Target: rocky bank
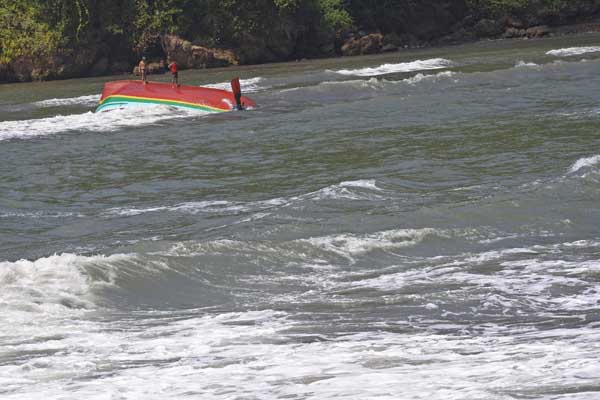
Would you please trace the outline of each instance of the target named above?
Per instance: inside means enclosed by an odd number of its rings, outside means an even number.
[[[438,0],[430,2],[415,3],[407,2],[399,9],[394,9],[394,19],[387,18],[385,8],[378,14],[369,9],[359,10],[354,17],[355,29],[336,32],[325,29],[315,29],[304,31],[298,26],[289,27],[282,24],[267,28],[262,36],[255,33],[245,35],[236,48],[221,48],[187,40],[175,35],[157,35],[149,40],[145,48],[134,51],[116,36],[106,40],[100,39],[94,44],[61,49],[50,55],[23,55],[6,64],[0,64],[0,82],[6,82],[59,79],[137,72],[135,68],[141,54],[148,56],[150,73],[160,72],[159,60],[175,59],[180,69],[221,67],[336,55],[349,56],[399,51],[406,48],[453,44],[486,39],[527,39],[581,32],[600,31],[600,0],[580,2],[557,13],[547,9],[532,9],[513,14],[497,15],[490,17],[489,13],[475,13],[462,1]]]

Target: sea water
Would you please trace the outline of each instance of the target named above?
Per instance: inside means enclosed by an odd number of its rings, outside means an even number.
[[[161,107],[93,113],[104,82],[128,76],[0,86],[0,399],[444,399],[598,399],[600,389],[600,36],[594,34],[532,41],[502,41],[407,51],[384,55],[212,70],[181,72],[182,83],[224,88],[233,76],[242,76],[242,89],[260,105],[252,111],[210,115]]]

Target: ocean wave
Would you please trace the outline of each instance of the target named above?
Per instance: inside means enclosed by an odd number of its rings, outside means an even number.
[[[44,211],[30,212],[6,212],[0,211],[0,218],[20,218],[43,219],[63,218],[74,217],[78,218],[86,216],[82,213],[64,212],[48,212]]]
[[[337,186],[342,187],[346,187],[361,188],[378,191],[382,190],[376,185],[376,181],[374,180],[357,180],[355,181],[346,181],[342,182]]]
[[[600,305],[600,285],[595,282],[600,270],[600,260],[570,261],[561,258],[568,258],[574,251],[573,247],[594,249],[598,247],[595,241],[582,241],[573,243],[561,243],[553,245],[537,245],[529,247],[504,249],[454,255],[432,257],[404,265],[372,270],[361,271],[347,275],[344,280],[338,283],[338,289],[353,288],[373,289],[389,292],[400,290],[406,287],[453,286],[464,288],[480,288],[482,292],[475,290],[469,296],[471,301],[478,304],[477,309],[503,313],[510,309],[514,310],[532,307],[549,311],[567,311],[593,309]],[[444,300],[453,303],[458,300],[450,295]],[[568,287],[568,290],[557,290],[561,287]]]
[[[388,81],[383,80],[372,77],[373,78],[367,79],[346,80],[338,81],[327,81],[318,83],[317,87],[321,88],[325,90],[331,90],[332,87],[347,87],[359,89],[380,89],[384,88]],[[302,89],[300,88],[294,88],[292,89],[285,89],[281,91],[283,92],[287,90]]]
[[[522,61],[517,62],[514,67],[517,68],[536,68],[541,67],[537,64],[532,62],[527,62],[520,60]]]
[[[101,264],[106,265],[118,261],[131,258],[133,256],[121,254],[109,256],[86,256],[64,253],[42,258],[32,261],[27,260],[9,261],[0,262],[0,307],[19,311],[57,314],[61,314],[68,310],[89,309],[94,307],[93,298],[91,291],[95,284],[106,284],[107,281],[92,282],[84,270],[88,266]]]
[[[384,231],[367,234],[343,234],[305,239],[300,239],[299,241],[308,243],[316,247],[348,257],[363,254],[375,250],[386,250],[390,249],[415,246],[429,236],[446,236],[446,232],[430,228],[423,228],[421,229],[401,229]]]
[[[357,76],[375,76],[396,73],[426,70],[441,69],[450,67],[454,65],[452,61],[441,58],[434,58],[436,59],[418,60],[404,63],[386,64],[374,68],[370,67],[350,70],[346,69],[334,71],[336,73],[344,75]]]
[[[557,49],[549,51],[545,54],[562,57],[566,57],[585,54],[590,53],[600,52],[600,47],[596,46],[591,46],[587,47],[574,47]]]
[[[398,267],[393,267],[383,270],[363,271],[348,277],[353,281],[349,286],[388,291],[397,290],[407,286],[423,285],[440,284],[453,284],[457,277],[466,274],[469,266],[480,265],[500,260],[509,255],[519,255],[538,254],[534,251],[526,248],[488,251],[477,254],[464,254],[456,257],[450,256],[439,256],[428,259],[426,267],[418,263],[416,268],[411,268],[397,272]],[[449,237],[451,232],[433,232],[443,237]]]
[[[166,106],[158,105],[156,106],[133,107],[125,109],[98,113],[89,112],[81,114],[73,114],[64,116],[58,115],[53,117],[38,119],[8,121],[0,122],[0,141],[12,139],[25,139],[45,136],[76,131],[99,132],[112,132],[123,128],[154,124],[160,121],[173,119],[195,117],[204,113],[196,110],[185,110],[179,109],[175,110]]]
[[[365,79],[336,80],[319,82],[311,86],[304,86],[281,89],[278,93],[301,92],[305,91],[310,92],[318,92],[322,99],[326,96],[331,96],[335,99],[342,97],[357,99],[365,96],[370,98],[372,92],[377,92],[392,87],[396,87],[400,84],[416,85],[423,82],[435,82],[441,79],[453,77],[457,73],[450,71],[444,71],[436,74],[428,74],[418,73],[411,77],[398,81],[374,77]]]
[[[486,324],[484,334],[473,334],[465,322],[429,321],[429,331],[403,335],[400,328],[410,328],[413,322],[401,316],[380,325],[371,324],[369,332],[352,332],[339,337],[315,330],[328,323],[330,332],[337,324],[315,318],[311,325],[303,326],[284,312],[267,310],[213,315],[197,310],[194,314],[158,313],[152,316],[141,315],[106,325],[77,326],[76,332],[67,332],[40,347],[45,350],[58,346],[66,351],[51,351],[0,370],[0,380],[5,382],[6,399],[42,398],[85,399],[123,398],[123,393],[132,398],[207,398],[220,400],[235,398],[259,399],[293,398],[330,400],[342,398],[350,400],[369,399],[458,399],[511,398],[515,392],[540,394],[549,399],[556,390],[558,376],[560,386],[572,391],[564,399],[591,400],[596,395],[589,384],[598,378],[597,360],[599,351],[595,345],[599,338],[597,325],[590,323],[583,326],[538,330],[519,325],[507,327],[492,323]],[[25,345],[19,345],[17,351],[31,350]]]
[[[164,212],[178,212],[190,214],[204,213],[222,215],[235,215],[243,213],[262,211],[289,205],[297,201],[344,200],[376,200],[382,197],[376,193],[384,191],[376,185],[376,180],[358,180],[354,181],[346,181],[320,189],[316,191],[288,198],[277,198],[247,202],[241,202],[222,200],[187,202],[171,205],[140,208],[110,208],[104,214],[110,216],[114,215],[121,216],[135,216],[147,213]]]
[[[296,259],[300,260],[305,256],[303,251],[298,252],[297,249],[290,247],[288,242],[280,243],[276,243],[264,241],[247,241],[228,239],[219,239],[210,241],[194,241],[178,242],[171,245],[168,249],[159,251],[152,254],[155,255],[173,257],[192,257],[208,255],[212,256],[221,255],[225,255],[235,253],[237,257],[246,257],[250,260],[255,260],[258,254],[261,259],[284,260],[287,262]]]
[[[347,181],[332,185],[313,192],[291,198],[290,201],[299,200],[311,200],[315,201],[326,200],[378,200],[382,197],[376,192],[383,192],[383,190],[378,187],[375,180],[358,180],[356,181]]]
[[[33,103],[33,105],[42,108],[64,106],[74,105],[89,106],[93,106],[97,104],[101,97],[98,93],[93,95],[89,95],[70,98],[56,98],[38,101]]]
[[[312,263],[324,263],[323,253],[314,253],[315,248],[325,252],[332,253],[348,258],[377,250],[389,250],[415,246],[429,236],[448,237],[449,233],[445,231],[428,228],[421,229],[401,229],[384,231],[365,234],[338,234],[319,237],[296,239],[286,242],[279,242],[245,241],[225,239],[203,242],[181,242],[173,244],[168,250],[156,252],[157,255],[166,256],[191,257],[189,256],[227,254],[233,251],[238,256],[246,255],[253,260],[259,253],[262,259],[285,260],[289,263],[293,260],[297,262],[304,263],[308,261]],[[307,261],[307,254],[313,254]]]
[[[574,173],[579,171],[582,169],[589,168],[598,165],[600,162],[600,155],[596,155],[590,157],[582,158],[576,161],[571,167],[569,171],[569,173]]]
[[[142,208],[115,208],[107,210],[107,215],[131,216],[135,216],[147,213],[162,212],[180,212],[190,214],[206,213],[217,214],[237,214],[246,212],[263,210],[282,205],[287,204],[287,200],[277,198],[269,200],[245,203],[241,202],[231,202],[222,200],[210,201],[189,202],[181,203],[171,206],[162,206]]]
[[[256,78],[244,79],[240,79],[240,85],[243,93],[253,93],[266,90],[271,88],[271,86],[265,85],[260,84],[266,80],[261,77],[254,77]],[[202,85],[202,87],[218,89],[224,90],[231,91],[231,82],[222,82],[218,83]]]
[[[310,97],[307,98],[308,101],[313,101],[313,93],[315,92],[319,94],[321,101],[327,98],[337,99],[340,98],[347,98],[351,95],[353,99],[359,98],[363,96],[370,96],[369,92],[384,89],[389,82],[374,77],[369,79],[337,80],[328,80],[316,83],[306,86],[292,87],[281,89],[277,92],[283,94],[290,93],[302,93],[307,92]],[[297,101],[298,95],[296,94],[294,96]]]
[[[403,82],[413,85],[424,81],[435,80],[442,78],[448,78],[456,75],[456,73],[449,71],[446,71],[435,74],[425,74],[419,73],[412,77],[403,80]]]

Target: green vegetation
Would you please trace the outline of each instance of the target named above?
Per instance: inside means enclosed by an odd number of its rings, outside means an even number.
[[[99,60],[106,58],[109,64],[121,63],[130,67],[141,54],[161,56],[161,35],[174,34],[195,44],[211,47],[235,49],[241,62],[251,63],[330,55],[339,47],[344,33],[349,30],[379,31],[384,34],[409,35],[422,41],[430,41],[450,33],[462,21],[485,18],[494,19],[514,15],[526,20],[531,16],[540,20],[549,16],[561,21],[561,15],[600,11],[600,0],[313,0],[133,0],[0,0],[0,81],[3,72],[26,60],[35,65],[74,64],[87,64],[87,71]],[[80,76],[83,70],[65,68],[55,76]],[[41,74],[41,78],[55,75]]]
[[[48,23],[43,21],[41,8],[33,2],[21,1],[23,2],[15,2],[11,0],[0,0],[0,64],[5,64],[20,56],[33,55],[47,55],[55,51],[59,44],[62,36],[62,26],[57,26],[52,30]]]

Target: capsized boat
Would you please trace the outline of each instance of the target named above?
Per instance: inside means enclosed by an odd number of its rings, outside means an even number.
[[[131,106],[158,105],[164,105],[177,108],[194,109],[210,113],[226,112],[242,108],[251,108],[256,106],[255,102],[248,98],[240,95],[239,82],[236,77],[232,83],[233,90],[237,90],[236,94],[225,90],[185,85],[176,86],[169,83],[155,82],[149,82],[145,84],[139,80],[128,80],[108,82],[104,85],[103,91],[96,112],[125,108]]]

